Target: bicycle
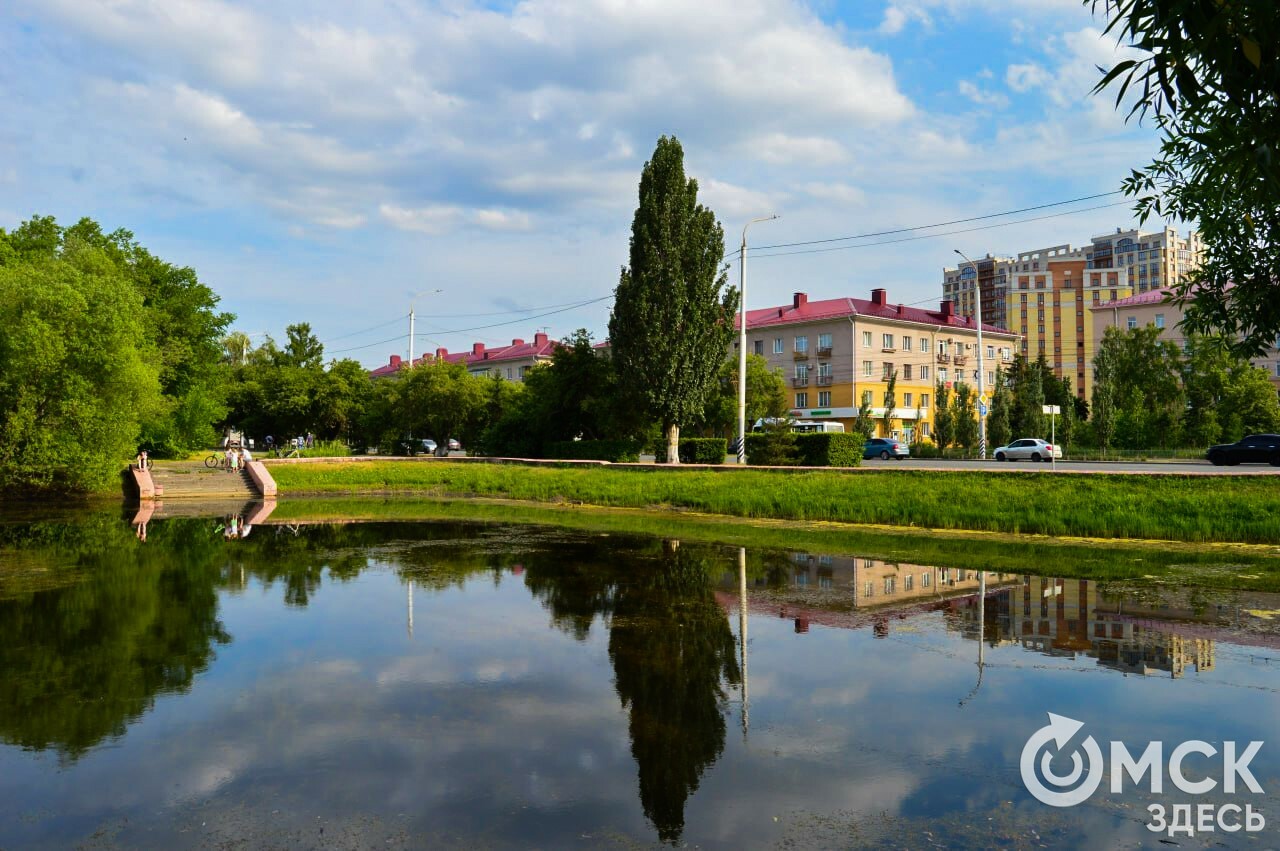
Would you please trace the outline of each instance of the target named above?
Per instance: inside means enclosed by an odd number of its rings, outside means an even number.
[[[204,459],[204,465],[211,470],[225,465],[225,457],[222,453],[214,452]]]

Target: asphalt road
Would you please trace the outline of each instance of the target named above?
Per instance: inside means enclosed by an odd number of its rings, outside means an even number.
[[[1170,474],[1243,475],[1280,475],[1280,469],[1266,464],[1244,464],[1233,467],[1215,467],[1206,460],[1126,462],[1058,460],[1055,469],[1061,472]],[[1049,473],[1055,468],[1046,462],[1037,463],[1029,461],[1006,462],[967,460],[907,459],[901,461],[873,459],[863,461],[863,467],[869,469],[900,469],[1025,471]]]

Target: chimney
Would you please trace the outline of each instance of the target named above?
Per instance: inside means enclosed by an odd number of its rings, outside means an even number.
[[[897,307],[897,313],[901,316],[904,312],[904,305],[900,303]]]
[[[447,358],[448,353],[446,348],[442,347],[438,347],[436,350],[435,355],[438,360],[443,360]]]
[[[872,289],[871,296],[872,296],[871,300],[874,305],[883,307],[887,305],[887,293],[885,289],[881,288]]]
[[[519,346],[524,345],[524,340],[519,338],[514,338],[512,341],[512,346]]]
[[[480,357],[484,355],[485,351],[485,344],[481,342],[474,342],[472,348],[471,355],[474,357]]]
[[[943,300],[941,303],[941,307],[940,311],[944,319],[949,319],[954,316],[954,303],[949,300]]]
[[[541,332],[536,332],[534,339],[534,345],[537,347],[541,347],[546,345],[548,341],[548,334]]]
[[[797,310],[805,306],[808,301],[807,293],[799,292],[793,294],[793,309]]]
[[[390,357],[389,366],[398,368],[402,364],[402,359],[399,355],[393,354]]]

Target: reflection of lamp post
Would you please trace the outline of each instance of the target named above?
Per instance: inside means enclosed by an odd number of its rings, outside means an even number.
[[[413,600],[414,580],[410,579],[408,583],[407,592],[407,623],[408,635],[412,638],[414,627],[414,611]]]
[[[978,269],[975,263],[971,260],[958,249],[953,250],[971,265],[974,271],[975,302],[975,313],[974,318],[977,331],[977,364],[978,380],[977,384],[979,400],[979,419],[980,431],[979,440],[980,458],[985,460],[987,456],[986,437],[986,402],[984,391],[983,343],[982,330],[981,293],[978,275]]]
[[[748,713],[747,637],[748,619],[748,610],[746,564],[746,548],[739,548],[739,577],[740,609],[739,613],[740,631],[742,721],[744,740],[749,726]]]
[[[978,619],[978,634],[977,638],[978,644],[978,677],[975,686],[967,696],[959,701],[959,706],[963,706],[976,695],[981,686],[985,662],[984,657],[985,599],[986,585],[986,571],[979,571]]]
[[[746,327],[747,323],[746,310],[746,280],[747,232],[751,224],[777,219],[778,215],[773,215],[753,219],[744,226],[740,252],[740,344],[738,390],[738,430],[737,463],[746,464],[745,445],[746,379]]]

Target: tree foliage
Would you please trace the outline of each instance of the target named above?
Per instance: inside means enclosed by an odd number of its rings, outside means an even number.
[[[733,334],[733,318],[738,305],[737,291],[725,288],[723,231],[712,212],[697,202],[697,181],[685,177],[682,147],[676,138],[663,136],[643,169],[639,186],[639,202],[633,218],[629,265],[622,269],[608,329],[617,373],[624,388],[666,432],[669,458],[676,462],[680,426],[694,421],[703,412]]]
[[[1201,332],[1223,331],[1238,356],[1259,355],[1280,336],[1280,7],[1271,2],[1211,2],[1207,0],[1085,0],[1110,18],[1107,31],[1133,50],[1104,73],[1094,92],[1115,88],[1117,107],[1131,94],[1135,99],[1129,115],[1152,116],[1163,135],[1160,152],[1151,164],[1132,173],[1123,186],[1143,218],[1154,216],[1198,223],[1205,249],[1203,263],[1175,285],[1177,299],[1186,305],[1185,329]]]
[[[884,424],[886,437],[892,436],[894,431],[893,424],[896,417],[896,398],[897,370],[893,369],[890,373],[883,396],[883,409],[882,420]]]
[[[938,381],[935,390],[934,441],[942,453],[956,442],[955,422],[950,389],[945,382]]]
[[[956,443],[963,447],[966,455],[972,455],[979,442],[979,425],[977,419],[976,394],[968,383],[957,383],[955,391],[955,396],[951,408],[951,418],[953,425]]]
[[[987,433],[989,447],[993,448],[1007,445],[1012,439],[1011,421],[1010,417],[1013,400],[1009,384],[1010,379],[1007,373],[1002,370],[997,373],[990,411],[987,421]]]

